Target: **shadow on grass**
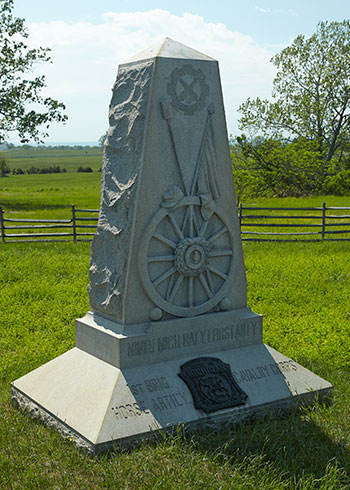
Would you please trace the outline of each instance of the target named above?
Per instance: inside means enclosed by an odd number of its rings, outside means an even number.
[[[276,472],[284,474],[284,479],[300,480],[306,476],[310,476],[314,479],[322,479],[327,472],[327,468],[332,461],[345,472],[346,476],[350,480],[350,452],[343,444],[332,440],[313,420],[307,420],[307,416],[297,412],[285,418],[261,420],[239,426],[229,430],[207,433],[199,432],[192,437],[197,450],[205,453],[219,461],[228,463],[233,466],[248,467],[254,460],[259,461],[259,465],[271,465]]]

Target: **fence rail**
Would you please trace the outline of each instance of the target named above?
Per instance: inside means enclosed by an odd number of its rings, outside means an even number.
[[[327,207],[324,202],[321,207],[303,207],[295,208],[269,207],[239,206],[239,219],[242,241],[299,241],[303,240],[314,241],[350,241],[350,207]],[[4,209],[0,205],[0,230],[2,242],[65,241],[90,241],[95,233],[98,219],[96,215],[99,211],[94,209],[79,209],[72,205],[71,210],[71,219],[46,219],[8,218]]]
[[[337,207],[333,206],[327,207],[324,202],[321,207],[290,207],[286,208],[276,207],[263,207],[239,206],[239,218],[242,240],[247,241],[298,241],[302,240],[315,241],[350,241],[350,207]],[[349,213],[341,214],[345,211],[349,211]],[[327,214],[330,210],[333,214]],[[282,213],[274,214],[277,211]],[[261,230],[263,227],[268,230]]]
[[[72,204],[71,211],[71,218],[67,219],[39,219],[17,218],[8,218],[4,209],[0,205],[0,220],[1,242],[31,242],[74,241],[82,241],[91,240],[95,232],[98,219],[96,215],[99,211],[94,209],[78,209]],[[32,232],[14,233],[13,230],[29,230]],[[51,229],[62,230],[58,232],[43,231]],[[85,212],[84,216],[80,215]],[[85,216],[89,214],[93,216]],[[42,229],[43,233],[39,232]]]

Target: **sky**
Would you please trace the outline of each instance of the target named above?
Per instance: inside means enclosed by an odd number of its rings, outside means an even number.
[[[29,46],[34,47],[50,47],[52,63],[41,64],[37,66],[35,73],[45,75],[47,86],[42,94],[57,99],[65,104],[68,121],[65,125],[52,124],[46,144],[61,142],[97,142],[108,128],[108,108],[118,65],[135,54],[167,37],[171,38],[218,60],[221,76],[228,130],[228,134],[239,135],[239,106],[248,98],[271,98],[272,84],[276,70],[270,61],[271,57],[292,42],[298,34],[308,37],[314,33],[319,21],[341,21],[350,17],[350,0],[218,0],[214,1],[182,0],[161,1],[145,0],[61,0],[57,1],[39,0],[15,0],[14,15],[25,19],[29,34]],[[17,143],[19,139],[12,135],[8,140]]]

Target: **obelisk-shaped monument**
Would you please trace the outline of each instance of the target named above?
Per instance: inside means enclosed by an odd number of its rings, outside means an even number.
[[[110,106],[108,131],[102,172],[101,203],[97,232],[92,243],[89,292],[91,311],[83,318],[76,321],[76,347],[13,383],[13,401],[23,407],[30,407],[34,412],[93,453],[113,447],[128,447],[180,424],[189,429],[201,425],[219,425],[233,423],[272,410],[289,409],[296,405],[332,393],[330,384],[264,344],[262,338],[262,317],[248,309],[245,273],[218,65],[217,61],[168,38],[120,65]]]

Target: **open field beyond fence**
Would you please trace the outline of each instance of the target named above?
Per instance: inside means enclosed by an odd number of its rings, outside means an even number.
[[[79,166],[91,167],[93,171],[97,171],[101,168],[102,164],[103,149],[100,147],[86,147],[81,146],[77,147],[53,148],[47,147],[17,148],[1,152],[1,156],[5,157],[12,174],[13,169],[21,168],[25,174],[31,167],[42,168],[54,166],[58,166],[68,172],[76,172]]]

